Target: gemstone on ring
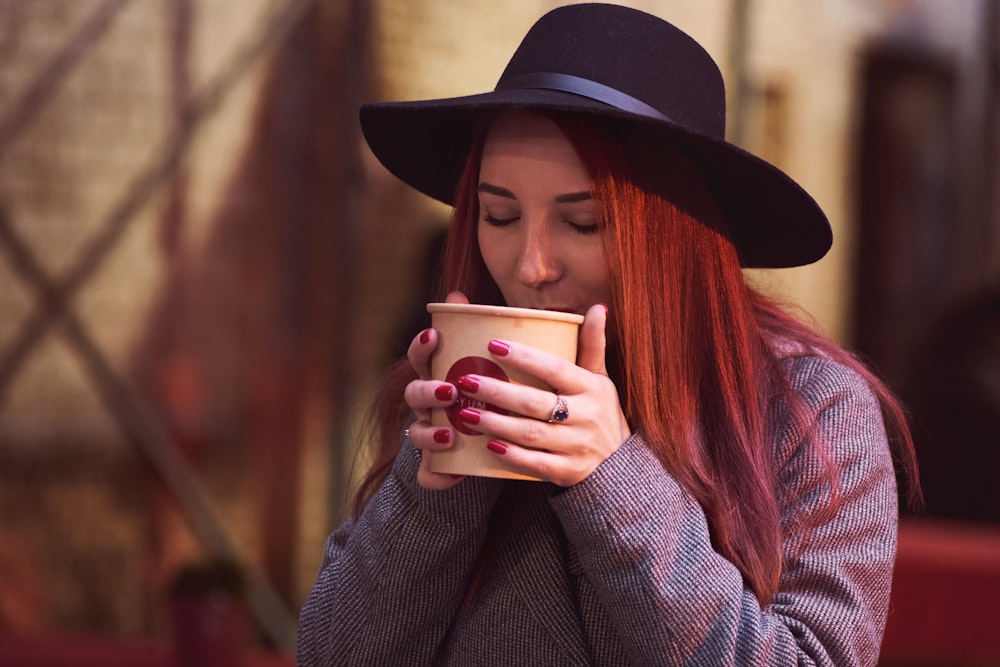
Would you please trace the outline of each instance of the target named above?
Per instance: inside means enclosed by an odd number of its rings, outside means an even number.
[[[568,419],[569,415],[567,402],[563,397],[557,394],[556,397],[556,403],[549,419],[549,423],[563,423]]]

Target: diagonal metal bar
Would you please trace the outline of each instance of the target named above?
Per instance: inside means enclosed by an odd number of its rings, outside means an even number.
[[[0,121],[0,159],[17,136],[44,105],[62,81],[80,61],[87,51],[104,33],[110,26],[128,0],[106,0],[81,26],[75,34],[41,71],[32,84],[18,100],[9,106],[9,111]]]
[[[198,95],[194,96],[182,115],[183,119],[166,143],[166,149],[144,170],[134,178],[122,197],[102,223],[100,231],[94,235],[70,270],[56,284],[51,299],[25,319],[0,362],[0,406],[21,366],[49,328],[58,320],[64,301],[68,303],[99,266],[104,256],[115,246],[130,222],[164,182],[174,174],[198,128],[217,110],[228,92],[267,49],[285,38],[313,0],[290,0],[284,7],[266,18],[263,26],[230,60],[220,73]]]
[[[30,249],[19,237],[8,219],[0,212],[0,247],[6,252],[12,268],[28,284],[35,289],[50,310],[59,310],[63,333],[84,364],[98,393],[124,433],[141,449],[176,496],[185,514],[192,523],[195,532],[212,555],[243,563],[244,559],[224,529],[199,481],[178,451],[161,422],[136,391],[116,374],[88,333],[84,325],[59,297],[57,285],[53,284]],[[296,621],[268,580],[253,569],[248,569],[250,581],[250,604],[262,627],[278,645],[289,646]]]
[[[284,7],[267,17],[261,30],[232,58],[223,72],[192,101],[161,157],[135,179],[73,268],[59,281],[50,280],[39,262],[18,236],[10,221],[0,213],[0,247],[6,250],[12,266],[40,295],[40,305],[22,328],[0,370],[0,398],[21,364],[49,327],[57,321],[86,366],[98,392],[125,432],[133,438],[177,497],[186,515],[208,550],[214,555],[240,560],[236,549],[215,515],[204,491],[174,446],[159,420],[135,391],[117,376],[70,307],[73,295],[99,266],[103,257],[114,247],[130,221],[156,190],[175,170],[198,126],[216,110],[230,88],[265,50],[285,37],[311,4],[313,0],[290,0]],[[251,572],[250,604],[263,628],[278,645],[288,646],[294,635],[294,618],[268,581],[260,573]]]

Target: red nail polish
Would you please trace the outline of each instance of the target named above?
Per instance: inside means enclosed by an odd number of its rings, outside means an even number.
[[[419,340],[421,344],[427,344],[430,339],[430,329],[426,329],[421,332],[419,336]]]
[[[609,309],[607,305],[602,303],[601,305],[603,308],[605,312],[605,316],[607,317],[609,313]]]
[[[451,474],[450,477],[454,480],[459,480],[463,479],[466,475],[456,474]]]
[[[460,412],[460,417],[462,421],[472,424],[479,424],[481,420],[481,413],[477,410],[467,408],[463,408]]]
[[[450,429],[439,429],[434,432],[433,437],[434,441],[441,444],[445,444],[449,442],[451,437]]]
[[[488,345],[489,351],[493,354],[500,357],[507,356],[510,350],[510,346],[502,341],[495,340],[491,340]]]
[[[480,386],[480,382],[475,378],[471,376],[462,376],[455,382],[460,390],[465,393],[476,393]]]
[[[506,454],[507,450],[507,446],[498,441],[492,440],[487,443],[487,448],[491,451],[497,454],[501,455]]]
[[[454,399],[453,391],[453,387],[450,385],[441,385],[435,389],[434,393],[435,397],[439,400],[445,400],[449,401]]]

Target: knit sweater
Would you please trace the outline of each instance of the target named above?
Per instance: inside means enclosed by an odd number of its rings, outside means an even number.
[[[329,537],[318,578],[300,614],[297,647],[298,665],[536,665],[548,667],[563,665],[875,665],[886,618],[895,555],[898,514],[895,478],[878,401],[856,372],[818,355],[790,355],[783,361],[793,388],[802,396],[817,421],[820,436],[829,443],[829,460],[802,442],[800,431],[786,427],[773,448],[779,478],[784,554],[779,588],[771,601],[762,607],[734,565],[713,549],[704,511],[653,455],[638,434],[631,437],[584,481],[563,490],[546,484],[509,530],[471,602],[464,602],[471,571],[484,542],[491,511],[504,484],[539,484],[469,477],[447,491],[427,491],[416,484],[419,454],[405,442],[387,479],[357,520],[348,520]],[[833,517],[824,517],[831,491],[825,475],[831,463],[839,473],[840,507]]]

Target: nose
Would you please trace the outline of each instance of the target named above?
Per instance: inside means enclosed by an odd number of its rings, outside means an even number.
[[[535,287],[558,280],[562,273],[562,269],[556,254],[557,249],[545,223],[538,223],[533,225],[529,223],[525,227],[525,234],[522,247],[517,266],[517,277],[520,282],[529,287]]]

